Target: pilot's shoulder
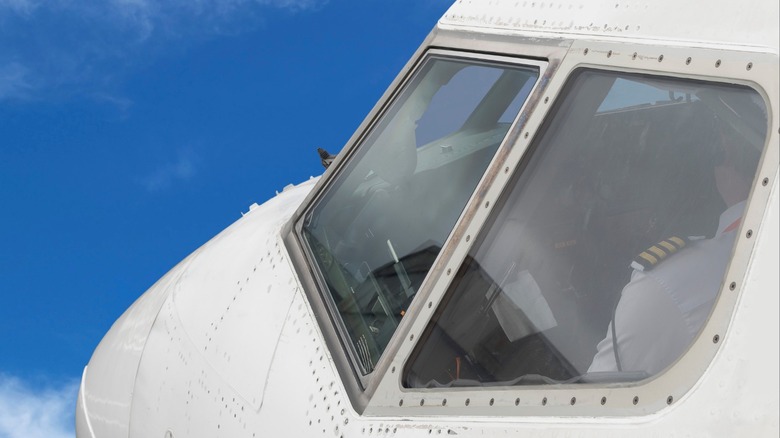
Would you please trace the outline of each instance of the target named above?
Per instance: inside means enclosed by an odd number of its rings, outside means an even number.
[[[638,254],[631,263],[631,267],[637,271],[646,272],[651,270],[656,267],[671,256],[675,254],[688,245],[691,239],[686,237],[678,236],[671,236],[652,245],[648,248]]]

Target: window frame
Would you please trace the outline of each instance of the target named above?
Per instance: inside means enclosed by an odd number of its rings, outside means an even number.
[[[771,128],[777,121],[777,101],[761,84],[772,84],[771,75],[752,74],[745,64],[773,63],[771,54],[751,53],[694,48],[628,44],[624,42],[573,41],[566,55],[549,61],[558,71],[540,91],[544,104],[529,107],[527,114],[521,114],[523,135],[516,138],[503,162],[494,163],[489,172],[498,174],[498,178],[470,201],[468,220],[460,220],[452,234],[461,240],[453,242],[437,278],[424,298],[428,305],[409,327],[395,358],[376,391],[378,395],[371,399],[366,412],[379,415],[427,416],[448,415],[485,416],[581,416],[616,417],[652,414],[672,404],[689,392],[704,375],[719,349],[731,323],[757,239],[750,239],[743,230],[757,231],[761,226],[770,195],[771,182],[777,172],[778,150],[769,146],[779,133]],[[512,169],[520,169],[537,130],[545,123],[554,102],[574,71],[582,68],[659,76],[747,86],[759,93],[767,108],[767,136],[747,203],[742,222],[720,290],[712,311],[699,336],[682,356],[666,371],[648,379],[629,384],[602,383],[512,387],[447,388],[403,388],[402,372],[454,277],[475,239],[489,218],[493,200],[498,199],[512,179]],[[670,62],[681,61],[672,67],[662,63],[664,56],[631,56],[634,51],[663,53]],[[689,56],[699,61],[695,67],[688,67],[685,61]],[[729,62],[721,65],[721,59],[728,56]],[[514,52],[523,52],[522,44]]]
[[[587,128],[586,125],[576,124],[581,121],[572,117],[572,112],[562,104],[566,102],[570,106],[575,102],[584,102],[576,98],[589,88],[590,83],[581,82],[583,76],[593,74],[593,77],[601,79],[609,78],[647,84],[651,81],[665,82],[671,84],[675,83],[682,87],[689,87],[703,85],[715,85],[728,86],[733,85],[721,82],[707,81],[698,81],[694,82],[688,78],[674,78],[662,74],[650,75],[604,69],[578,67],[569,72],[568,78],[563,88],[563,93],[561,99],[553,104],[549,113],[540,127],[538,137],[528,145],[529,149],[523,158],[513,176],[508,182],[500,196],[496,201],[497,210],[492,213],[489,220],[483,224],[478,234],[474,238],[474,244],[481,248],[474,252],[469,250],[469,255],[472,259],[473,263],[485,267],[485,258],[489,258],[485,252],[485,248],[489,249],[495,245],[497,237],[494,233],[507,223],[502,221],[502,215],[507,208],[517,214],[518,210],[533,211],[537,206],[533,205],[523,207],[524,203],[518,203],[518,192],[522,193],[523,186],[534,185],[539,188],[538,182],[523,176],[524,172],[531,172],[534,164],[539,166],[540,162],[534,162],[538,155],[543,155],[556,145],[556,139],[561,140],[556,133],[557,129],[566,129],[563,125],[572,124],[581,128]],[[424,353],[425,348],[420,344],[424,344],[431,332],[436,326],[440,330],[446,330],[437,322],[433,322],[444,310],[465,309],[464,307],[453,306],[451,301],[455,299],[457,291],[464,292],[463,288],[458,284],[472,280],[477,276],[458,277],[463,273],[464,265],[469,262],[465,261],[457,268],[452,271],[453,282],[443,295],[443,301],[439,305],[425,330],[420,334],[420,340],[416,345],[411,356],[406,362],[402,372],[405,377],[410,371],[410,365],[421,361],[419,355]],[[625,381],[615,380],[604,381],[612,384],[625,385],[629,386],[639,384],[643,381],[651,380],[655,375],[661,375],[663,371],[650,375],[646,378]],[[510,386],[489,380],[476,385],[463,387],[498,386]],[[632,105],[613,109],[619,112],[627,110],[641,110],[644,104]],[[599,340],[603,340],[608,323],[598,324]],[[521,386],[533,386],[562,385],[564,384],[548,383],[544,384],[524,384]],[[593,115],[587,119],[588,124],[595,119],[590,118],[599,117],[600,111],[596,110]],[[411,386],[404,384],[404,389],[423,389],[425,386]],[[545,197],[536,192],[536,199],[546,199],[551,192],[545,192]],[[629,270],[630,258],[625,258],[623,268]],[[565,384],[574,387],[588,383],[573,382]],[[754,88],[742,86],[741,90],[756,92]],[[555,150],[553,155],[562,156],[562,150]],[[726,274],[724,269],[718,277],[718,282],[721,283],[721,276]],[[496,274],[493,281],[499,281],[500,275]],[[457,344],[459,338],[452,337],[452,340]],[[578,370],[586,376],[587,370]],[[574,82],[580,82],[579,86],[574,86]],[[555,349],[560,346],[556,344],[551,349]],[[484,364],[477,362],[476,367]],[[600,385],[602,382],[589,384]],[[448,389],[445,385],[443,388],[446,392]],[[762,145],[767,141],[765,136]],[[544,337],[552,342],[552,338]],[[482,258],[474,255],[481,254]],[[652,241],[657,242],[660,237]],[[564,361],[570,357],[563,357]],[[481,340],[488,341],[487,337]],[[610,109],[605,112],[614,111]],[[603,239],[604,235],[598,237]],[[632,255],[638,254],[635,251]],[[751,179],[751,189],[753,183]],[[596,101],[587,101],[593,103]],[[680,234],[686,236],[689,234]],[[603,97],[607,98],[608,94]]]
[[[516,125],[537,93],[548,69],[548,62],[540,59],[430,47],[424,45],[401,72],[336,159],[326,171],[321,179],[281,232],[286,247],[290,254],[291,263],[309,300],[310,305],[354,408],[359,411],[366,407],[376,387],[388,368],[389,363],[396,355],[396,351],[409,323],[418,317],[419,300],[416,296],[372,372],[362,376],[355,350],[343,322],[333,306],[329,291],[318,272],[303,234],[303,223],[306,217],[318,204],[343,172],[370,135],[428,61],[433,58],[516,67],[534,68],[539,72],[536,80],[488,165],[480,178],[479,188],[487,172],[493,167],[496,159],[512,140]],[[426,295],[431,283],[430,279],[445,251],[453,243],[451,231],[428,274],[417,292],[417,296]],[[474,193],[472,193],[464,208],[471,204]],[[454,228],[463,218],[462,212]]]

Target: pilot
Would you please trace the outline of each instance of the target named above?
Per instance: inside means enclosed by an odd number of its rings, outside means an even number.
[[[680,236],[671,236],[639,254],[632,264],[633,270],[630,281],[623,289],[604,339],[598,343],[596,354],[587,372],[635,372],[644,377],[655,375],[673,363],[695,339],[709,314],[719,290],[741,220],[759,157],[758,148],[735,146],[745,142],[729,138],[724,127],[721,131],[718,158],[713,170],[716,189],[727,208],[720,215],[719,223],[714,237],[707,239],[690,239]]]

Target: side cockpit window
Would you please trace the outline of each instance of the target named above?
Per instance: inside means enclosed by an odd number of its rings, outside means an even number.
[[[342,337],[359,372],[364,375],[372,371],[467,202],[539,75],[539,68],[437,57],[431,57],[426,61],[371,131],[322,197],[303,218],[302,233],[309,257]]]
[[[429,387],[614,382],[633,382],[657,375],[676,361],[694,341],[709,316],[720,289],[766,137],[767,113],[762,98],[748,87],[644,75],[580,70],[570,80],[515,176],[462,265],[406,367],[403,380],[405,387]]]

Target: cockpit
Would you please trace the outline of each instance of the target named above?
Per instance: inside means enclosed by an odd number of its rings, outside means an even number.
[[[763,148],[767,115],[763,100],[749,87],[641,74],[579,69],[572,74],[468,254],[405,367],[402,385],[412,388],[610,382],[632,382],[650,377],[672,362],[622,369],[618,340],[627,331],[614,323],[621,296],[638,271],[647,276],[654,265],[716,234],[720,216],[727,208],[715,176],[726,155],[738,157],[741,177],[751,183]],[[428,58],[363,139],[360,146],[303,219],[302,236],[331,314],[338,316],[342,339],[349,339],[353,360],[362,375],[371,374],[488,166],[539,78],[539,67],[433,56]],[[611,335],[617,368],[609,371],[591,370],[598,349],[609,344]],[[707,316],[720,288],[707,285],[695,312]],[[726,266],[706,275],[719,283]],[[669,346],[669,353],[654,356],[677,358],[683,353]],[[641,267],[641,253],[656,262]],[[691,323],[690,331],[697,334],[701,323]]]

